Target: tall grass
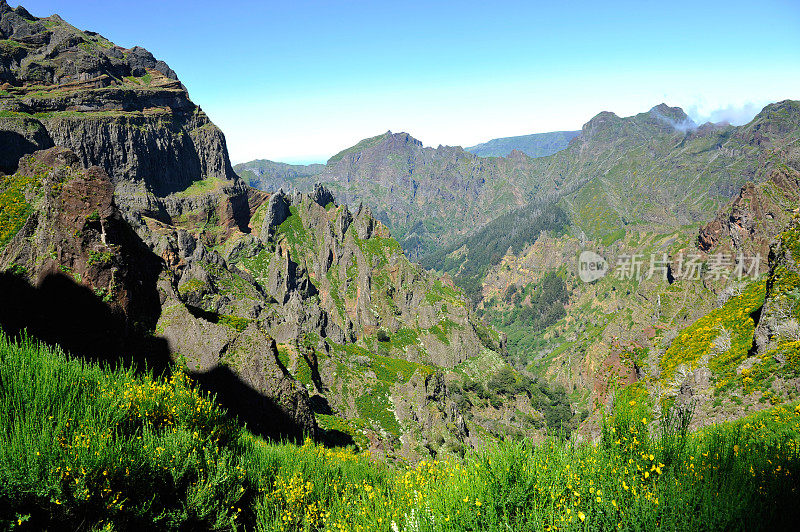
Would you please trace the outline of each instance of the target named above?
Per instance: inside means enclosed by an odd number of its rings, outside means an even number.
[[[27,338],[14,344],[0,334],[0,526],[10,528],[133,529],[378,530],[416,531],[637,530],[719,530],[790,529],[800,517],[796,493],[799,470],[800,406],[780,406],[740,421],[689,434],[686,411],[665,416],[657,432],[649,432],[648,410],[634,398],[618,401],[613,414],[604,421],[601,441],[584,445],[554,438],[536,446],[529,441],[505,441],[452,462],[429,460],[414,464],[386,465],[347,449],[327,449],[308,442],[301,446],[266,442],[241,429],[211,399],[198,392],[178,367],[170,379],[156,380],[125,369],[107,369],[76,360]]]

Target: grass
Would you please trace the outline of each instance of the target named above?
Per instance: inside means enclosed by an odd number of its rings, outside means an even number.
[[[277,228],[277,233],[285,236],[289,244],[293,249],[298,250],[298,255],[302,256],[302,253],[299,252],[306,244],[309,238],[302,221],[296,206],[290,206],[290,216]],[[313,249],[311,246],[307,249]]]
[[[460,300],[464,297],[459,290],[451,287],[443,283],[440,279],[435,279],[432,289],[431,289],[425,293],[425,300],[430,304],[435,304],[441,301],[446,301],[452,304],[463,304]]]
[[[451,330],[464,328],[446,317],[437,324],[430,328],[428,331],[436,337],[441,342],[446,345],[450,345],[450,339],[449,337]]]
[[[16,180],[13,176],[2,178],[0,185],[0,250],[14,237],[33,211],[32,206],[26,200],[24,192],[27,185],[30,184],[28,180]]]
[[[223,182],[218,178],[214,177],[210,177],[205,179],[192,182],[191,185],[182,191],[176,193],[175,196],[183,198],[207,193],[219,188]]]
[[[731,378],[739,362],[745,358],[751,345],[755,326],[752,314],[763,305],[765,294],[765,282],[759,281],[750,284],[740,295],[733,297],[722,306],[699,319],[685,329],[672,343],[661,360],[662,378],[671,378],[677,367],[683,364],[691,366],[705,356],[710,356],[709,368],[721,379],[719,385],[724,385],[726,378]],[[715,340],[727,332],[730,336],[730,345],[724,350],[717,348],[715,353]]]
[[[391,387],[399,383],[407,384],[416,371],[425,378],[434,373],[435,369],[431,366],[376,354],[360,346],[352,344],[333,344],[336,356],[343,360],[353,361],[359,358],[363,360],[364,367],[374,372],[375,376],[374,380],[370,379],[363,383],[363,386],[353,393],[353,400],[361,420],[375,430],[384,432],[399,437],[402,429],[392,409],[391,396]],[[338,374],[344,377],[344,371],[339,370]]]
[[[197,391],[178,367],[170,378],[156,379],[123,368],[114,370],[72,359],[29,338],[15,343],[0,335],[0,526],[7,528],[159,529],[354,530],[452,531],[463,530],[739,530],[787,528],[800,517],[796,503],[799,469],[800,406],[781,406],[738,421],[686,434],[686,415],[665,420],[657,433],[647,431],[647,409],[637,405],[635,394],[616,401],[616,410],[605,418],[600,443],[573,443],[555,438],[535,446],[530,440],[501,442],[458,459],[389,466],[347,449],[328,449],[309,442],[301,446],[265,442],[240,429],[211,398]]]

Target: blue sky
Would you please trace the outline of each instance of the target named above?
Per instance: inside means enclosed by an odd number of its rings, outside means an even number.
[[[641,112],[661,102],[683,107],[694,118],[747,120],[768,102],[800,97],[800,3],[795,0],[655,2],[629,1],[584,2],[567,0],[559,2],[472,1],[446,2],[406,0],[399,2],[335,1],[159,1],[29,0],[21,3],[37,17],[57,13],[79,28],[97,31],[122,46],[142,45],[171,66],[188,88],[192,97],[226,133],[233,162],[262,158],[292,162],[320,161],[366,137],[389,131],[407,131],[427,145],[472,145],[491,138],[555,130],[577,129],[599,111],[608,110],[624,116]]]

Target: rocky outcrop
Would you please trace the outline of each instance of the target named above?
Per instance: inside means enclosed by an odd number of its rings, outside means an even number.
[[[31,133],[18,140],[16,152],[8,157],[55,145],[71,149],[77,154],[84,166],[101,166],[116,184],[122,181],[142,181],[150,191],[160,196],[185,189],[194,181],[211,178],[232,181],[237,179],[230,164],[223,135],[191,101],[176,75],[163,61],[159,61],[140,46],[128,50],[117,47],[96,33],[79,31],[55,15],[42,20],[24,12],[7,8],[0,16],[0,37],[7,40],[0,49],[0,85],[4,85],[0,103],[0,109],[18,120],[7,128],[0,124],[6,136],[23,128]]]
[[[160,268],[157,258],[149,252],[123,219],[113,200],[113,186],[107,174],[99,167],[83,168],[75,154],[64,148],[56,147],[21,158],[19,172],[8,179],[25,187],[25,201],[30,202],[30,215],[18,233],[0,252],[0,268],[5,269],[13,266],[26,272],[26,277],[36,286],[49,276],[58,272],[65,273],[93,291],[113,308],[121,312],[132,321],[148,321],[156,314],[160,304],[152,291],[141,287],[157,275]]]
[[[484,347],[475,330],[474,319],[453,285],[446,285],[407,260],[400,247],[382,224],[374,219],[368,208],[361,208],[354,216],[346,206],[335,206],[327,189],[318,186],[313,194],[295,196],[289,211],[286,197],[279,193],[272,196],[265,209],[264,221],[259,239],[276,240],[275,252],[261,251],[262,260],[242,261],[242,267],[248,269],[274,299],[287,306],[296,293],[302,301],[316,296],[332,330],[341,331],[353,341],[374,338],[380,328],[390,337],[402,329],[414,328],[419,341],[393,353],[397,357],[451,368]],[[278,237],[275,233],[277,219],[281,224],[291,218],[292,223]]]
[[[278,190],[278,192],[272,194],[269,199],[267,208],[262,226],[260,232],[261,237],[265,242],[273,237],[278,226],[284,222],[290,216],[290,200],[282,190]]]
[[[316,183],[314,189],[310,195],[311,200],[318,204],[320,207],[325,207],[335,201],[333,194],[326,188],[322,184]]]
[[[754,337],[754,345],[753,354],[763,355],[769,351],[774,351],[777,363],[786,364],[786,357],[782,353],[789,345],[789,352],[800,339],[800,266],[800,229],[795,222],[783,232],[778,235],[769,252],[769,267],[764,305],[760,311]]]
[[[0,192],[13,192],[17,195],[0,205],[3,214],[19,212],[15,234],[0,249],[0,272],[8,270],[35,289],[41,289],[55,277],[63,278],[62,284],[84,287],[96,298],[95,310],[105,305],[109,316],[116,315],[105,329],[101,324],[85,323],[90,335],[99,336],[107,357],[124,356],[135,330],[156,331],[174,361],[184,360],[192,374],[219,396],[226,406],[246,421],[251,429],[265,435],[301,439],[306,435],[314,437],[316,426],[307,391],[279,364],[275,343],[254,320],[269,301],[253,278],[226,263],[217,252],[208,249],[192,232],[148,218],[141,232],[147,236],[147,243],[140,239],[122,215],[115,202],[113,182],[101,167],[83,168],[76,154],[64,148],[56,147],[21,158],[18,172],[4,181]],[[167,361],[157,360],[154,354],[138,361],[150,367],[160,367]],[[234,282],[239,283],[240,301],[224,288]],[[74,311],[67,308],[51,308],[48,312],[67,314]],[[46,337],[59,342],[64,339],[43,328]],[[23,209],[15,208],[22,201]]]
[[[275,341],[253,323],[240,331],[219,322],[216,317],[194,311],[177,300],[169,300],[165,306],[158,330],[167,341],[172,352],[179,353],[184,357],[192,373],[209,388],[215,391],[220,401],[244,420],[250,429],[260,434],[289,437],[299,440],[305,437],[315,437],[316,425],[307,390],[294,379],[280,362]]]
[[[715,218],[701,229],[698,235],[698,248],[706,252],[735,252],[749,255],[758,254],[766,260],[773,237],[789,223],[791,214],[800,196],[800,173],[788,166],[783,165],[770,171],[767,181],[761,183],[746,183],[726,207],[720,210]]]

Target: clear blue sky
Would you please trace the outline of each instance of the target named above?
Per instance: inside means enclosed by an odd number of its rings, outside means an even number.
[[[577,128],[601,110],[628,116],[662,102],[681,106],[696,119],[727,118],[744,122],[767,102],[800,97],[800,3],[795,0],[723,1],[526,1],[327,1],[288,0],[280,2],[139,0],[135,2],[80,0],[59,1],[29,0],[21,3],[37,17],[57,13],[79,28],[97,31],[121,46],[143,45],[175,70],[195,100],[225,132],[234,163],[260,157],[293,162],[322,161],[344,147],[387,130],[409,132],[427,145],[470,145],[496,137]]]

